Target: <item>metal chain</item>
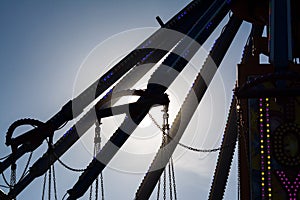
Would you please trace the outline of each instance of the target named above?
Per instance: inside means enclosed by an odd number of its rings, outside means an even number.
[[[49,168],[49,170],[48,177],[49,175],[48,180],[48,200],[52,199],[51,198],[51,168]]]
[[[104,181],[102,171],[100,174],[100,180],[101,190],[101,194],[102,200],[104,200]]]
[[[159,200],[160,192],[161,178],[159,178],[157,188],[157,200]]]
[[[82,172],[86,170],[82,168],[81,169],[77,168],[79,169],[73,168],[69,166],[59,159],[57,155],[53,152],[53,155],[55,155],[58,162],[65,168],[71,171],[76,172]]]
[[[170,200],[173,200],[173,197],[172,192],[173,194],[172,189],[172,178],[171,169],[171,165],[170,161],[168,166],[169,180],[169,186],[170,196]]]
[[[13,163],[11,166],[11,170],[10,185],[10,190],[12,190],[13,189],[15,184],[16,184],[16,163]]]
[[[57,191],[56,182],[56,178],[54,164],[52,166],[53,176],[53,180],[54,192],[54,196],[55,200],[59,199],[57,197]]]
[[[90,190],[89,200],[92,200],[92,196],[93,184],[92,185],[91,183]]]
[[[96,119],[95,126],[95,130],[94,145],[94,149],[93,156],[94,156],[101,150],[101,146],[100,127],[101,122],[97,120]],[[100,176],[101,194],[102,200],[104,200],[104,186],[103,175],[101,171]],[[98,176],[95,182],[95,200],[98,200],[99,186],[99,176]],[[92,196],[93,190],[92,192],[93,185],[93,183],[90,188],[90,195],[89,199],[92,200]]]
[[[225,145],[224,147],[220,147],[211,149],[201,149],[189,146],[185,144],[178,142],[178,146],[179,145],[189,150],[196,152],[203,152],[203,153],[207,152],[209,153],[218,151],[224,148],[226,148],[234,144],[236,142],[232,142],[232,144]],[[166,135],[165,130],[161,127],[150,113],[148,113],[148,114],[150,118],[156,126],[158,128],[162,131],[164,135]],[[171,139],[174,139],[169,135],[167,136]]]
[[[90,186],[90,189],[89,200],[92,200],[93,186],[93,182]],[[96,136],[95,136],[94,141],[94,147],[93,152],[93,156],[95,156],[96,148],[96,139],[95,141]],[[95,135],[97,134],[95,129]],[[97,124],[96,127],[97,129]]]
[[[46,181],[47,173],[45,173],[44,178],[43,184],[42,195],[42,200],[44,200],[45,190],[46,185]]]
[[[22,180],[25,176],[30,163],[33,153],[32,151],[29,156],[26,164],[20,179],[18,180]]]
[[[13,189],[16,183],[16,170],[17,166],[15,162],[14,160],[14,162],[13,164],[12,162],[11,169],[10,186],[10,191]],[[15,198],[11,199],[13,200],[17,199]],[[15,159],[15,158],[12,159],[16,160]]]
[[[163,176],[163,200],[166,200],[166,169],[164,169]]]
[[[173,182],[174,196],[174,200],[177,200],[177,195],[176,186],[175,175],[174,166],[173,159],[171,156],[171,161],[170,159],[171,165],[172,176]]]
[[[95,200],[98,200],[98,194],[99,180],[99,175],[96,180],[95,186],[96,184],[95,189]]]

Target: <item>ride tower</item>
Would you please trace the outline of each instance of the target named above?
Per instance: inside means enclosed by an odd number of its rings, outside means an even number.
[[[299,77],[300,67],[299,63],[300,33],[299,21],[300,17],[297,11],[299,7],[299,1],[293,0],[284,1],[280,0],[249,1],[243,0],[238,0],[233,2],[232,9],[234,14],[247,21],[252,23],[252,30],[249,38],[244,50],[242,61],[238,66],[238,86],[235,93],[240,103],[239,108],[240,117],[239,138],[238,148],[239,152],[239,190],[241,199],[300,199],[300,109],[300,98]],[[268,58],[267,62],[262,63],[263,58]]]

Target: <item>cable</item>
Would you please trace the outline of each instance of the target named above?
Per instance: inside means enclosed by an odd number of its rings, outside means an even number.
[[[44,178],[43,184],[42,195],[42,200],[44,200],[45,189],[46,183],[46,179],[47,173],[45,173]]]
[[[12,155],[12,153],[10,154],[0,158],[0,161],[5,159]]]
[[[59,130],[66,126],[66,124],[69,122],[67,121],[58,128],[55,130]]]
[[[3,178],[3,179],[5,183],[8,187],[12,187],[10,184],[10,182],[9,184],[3,172],[1,173]]]
[[[0,187],[8,189],[11,188],[9,186],[1,185],[0,186]]]
[[[63,197],[62,200],[64,200],[66,197],[68,193],[66,192]]]
[[[31,160],[33,152],[31,152],[29,156],[25,167],[21,176],[21,177],[19,181],[23,179],[28,171],[27,170]]]

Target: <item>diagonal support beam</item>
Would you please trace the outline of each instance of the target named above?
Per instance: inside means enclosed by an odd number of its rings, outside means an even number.
[[[192,88],[189,92],[173,123],[169,133],[169,136],[165,142],[165,143],[159,150],[143,180],[141,184],[136,193],[135,199],[141,200],[148,199],[153,191],[158,181],[181,138],[185,130],[197,107],[205,93],[217,69],[214,65],[219,66],[226,53],[238,30],[242,22],[242,21],[234,16],[232,16],[227,25],[225,29],[221,34],[211,51],[209,55],[215,61],[215,65],[208,59],[204,64],[194,83]],[[196,95],[198,101],[196,104],[194,101],[195,95]],[[202,74],[206,76],[204,78]]]

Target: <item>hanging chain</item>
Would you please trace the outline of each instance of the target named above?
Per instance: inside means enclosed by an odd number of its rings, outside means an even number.
[[[168,166],[169,180],[169,190],[170,194],[169,192],[170,196],[170,200],[174,199],[173,198],[172,191],[172,180],[171,169],[171,165],[170,161]]]
[[[98,200],[98,193],[99,181],[99,177],[97,177],[95,185],[95,200]]]
[[[156,127],[162,131],[163,135],[166,135],[168,138],[173,139],[169,134],[169,130],[168,117],[169,117],[168,113],[164,113],[163,116],[163,126],[161,127],[150,113],[148,113],[149,116],[151,120],[152,120]],[[178,142],[178,146],[179,145],[187,149],[192,151],[197,152],[209,153],[218,151],[228,147],[234,144],[236,143],[234,142],[233,142],[224,146],[225,147],[221,147],[210,149],[201,149],[193,147],[190,146],[182,143]],[[166,106],[164,106],[164,112],[168,112],[168,107]],[[166,132],[167,129],[167,134]]]
[[[160,192],[161,178],[159,178],[157,188],[157,200],[159,200]]]
[[[163,200],[166,200],[166,169],[164,169],[163,176]]]
[[[48,200],[51,200],[51,168],[49,169],[48,178]]]
[[[90,189],[89,200],[92,200],[92,194],[93,188],[93,184],[91,184]]]
[[[13,163],[11,166],[11,170],[10,185],[10,189],[11,191],[14,187],[16,183],[16,167],[17,167],[16,163]]]
[[[55,200],[57,200],[57,195],[56,180],[55,172],[54,163],[52,166],[52,170],[53,174],[52,172],[53,176],[53,180],[54,192],[54,196]]]
[[[101,129],[100,127],[101,123],[100,118],[98,122],[98,120],[96,120],[95,125],[95,130],[94,145],[94,149],[93,156],[95,156],[101,149],[101,134],[100,136]],[[101,177],[100,178],[101,194],[102,200],[104,200],[104,183],[102,171],[96,179],[95,184],[95,200],[98,200],[99,186],[99,176]],[[91,184],[90,195],[90,200],[92,200],[92,186]]]
[[[44,178],[43,184],[42,195],[42,200],[44,200],[45,191],[46,183],[47,173],[45,173]]]
[[[170,161],[171,165],[171,169],[173,182],[174,195],[174,199],[177,200],[177,196],[176,185],[175,177],[174,166],[173,159],[172,156]]]
[[[100,176],[100,180],[101,190],[101,194],[102,200],[104,200],[104,184],[103,175],[101,171]]]

